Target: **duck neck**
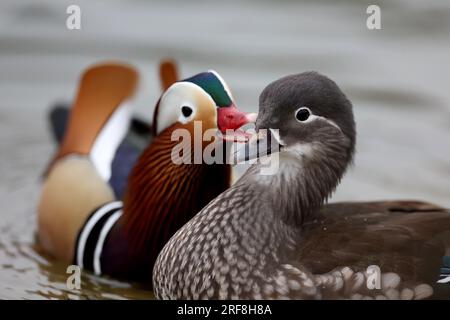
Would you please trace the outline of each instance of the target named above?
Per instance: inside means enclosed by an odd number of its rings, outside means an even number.
[[[130,175],[128,186],[124,199],[124,215],[123,224],[133,261],[143,260],[152,267],[160,251],[171,236],[207,204],[230,185],[231,170],[229,165],[219,164],[208,165],[204,164],[176,164],[172,161],[171,152],[176,145],[177,141],[171,141],[171,134],[173,130],[166,130],[156,138],[148,148],[144,151]]]
[[[244,177],[244,181],[254,180],[248,184],[260,190],[269,202],[273,209],[275,219],[279,219],[290,227],[301,227],[305,221],[315,216],[316,212],[332,193],[340,181],[348,165],[351,161],[351,157],[342,151],[343,145],[339,145],[339,141],[326,144],[314,144],[292,147],[269,157],[276,157],[279,164],[278,169],[273,175],[261,175],[261,163],[257,164],[250,169]]]

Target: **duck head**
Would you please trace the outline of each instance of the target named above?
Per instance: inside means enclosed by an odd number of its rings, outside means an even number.
[[[285,213],[285,218],[298,224],[303,223],[305,217],[310,216],[329,196],[333,192],[352,160],[355,148],[356,132],[351,103],[335,83],[328,78],[315,72],[307,72],[284,77],[269,84],[261,93],[259,102],[260,106],[256,124],[256,135],[237,150],[237,161],[258,159],[238,183],[247,183],[250,178],[253,184],[262,185],[264,191],[270,184],[272,192],[268,193],[281,212]],[[263,163],[277,163],[276,170],[271,170],[268,175],[263,173]]]
[[[243,161],[266,156],[278,151],[282,155],[290,155],[299,159],[320,161],[322,156],[329,156],[324,150],[331,148],[334,153],[344,160],[346,165],[351,162],[355,149],[356,133],[351,102],[346,97],[333,80],[314,72],[306,72],[299,74],[287,76],[271,83],[262,92],[259,99],[259,112],[256,121],[256,130],[258,134],[245,145],[238,149],[238,160]],[[261,148],[262,144],[268,148]]]
[[[247,114],[238,110],[234,102],[230,89],[224,80],[217,72],[211,70],[180,81],[173,84],[168,89],[161,97],[155,109],[154,122],[154,134],[158,135],[168,128],[174,126],[192,131],[194,122],[201,121],[203,131],[210,129],[218,128],[223,134],[228,130],[235,130],[249,122],[254,122],[256,118],[256,114]]]

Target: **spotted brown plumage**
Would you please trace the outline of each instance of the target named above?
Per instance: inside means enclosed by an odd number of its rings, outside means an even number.
[[[438,282],[444,256],[450,254],[450,212],[437,206],[419,202],[398,202],[323,204],[336,187],[352,160],[355,148],[356,132],[351,103],[333,81],[317,73],[309,72],[281,78],[265,88],[260,97],[260,108],[256,124],[258,138],[247,143],[244,153],[238,152],[238,159],[249,159],[252,154],[260,158],[233,186],[212,201],[170,239],[158,257],[153,273],[154,290],[158,298],[165,299],[400,299],[450,298],[449,288]],[[370,290],[367,284],[371,279],[368,267],[375,265],[380,268],[380,286]],[[278,161],[279,169],[270,175],[261,174],[267,160]],[[271,148],[254,149],[270,138],[279,148],[279,152],[273,152]]]

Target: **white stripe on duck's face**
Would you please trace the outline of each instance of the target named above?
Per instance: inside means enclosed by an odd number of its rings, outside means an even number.
[[[258,117],[256,124],[256,130],[271,128],[279,129],[279,137],[285,145],[281,151],[290,149],[294,151],[302,148],[301,145],[310,144],[314,146],[314,153],[319,153],[324,146],[339,152],[351,159],[354,149],[356,133],[351,102],[347,99],[345,95],[333,81],[326,77],[314,72],[308,72],[299,74],[287,76],[273,82],[264,89],[260,96],[260,104]]]
[[[202,121],[203,126],[203,130],[217,127],[217,114],[216,105],[212,97],[199,86],[190,82],[177,82],[170,87],[163,95],[160,102],[159,110],[156,121],[157,125],[157,134],[159,134],[167,128],[178,122],[185,125],[195,121]]]
[[[302,107],[295,112],[291,119],[284,119],[283,123],[276,137],[278,141],[283,141],[284,147],[296,151],[306,149],[310,150],[312,148],[307,148],[304,146],[316,143],[325,143],[328,138],[333,137],[334,139],[347,140],[347,138],[340,127],[334,121],[322,116],[314,114],[311,110],[304,107]],[[307,109],[308,115],[306,119],[300,120],[297,119],[298,113],[299,113]],[[303,151],[298,153],[304,155]]]
[[[224,89],[232,101],[234,101],[234,98],[232,93],[228,85],[225,81],[220,75],[219,73],[214,70],[208,70],[208,72],[210,72],[214,74],[219,80],[222,84],[224,88]]]

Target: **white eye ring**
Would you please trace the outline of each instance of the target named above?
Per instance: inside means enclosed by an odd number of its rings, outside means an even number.
[[[338,125],[333,121],[321,116],[314,115],[309,108],[305,107],[301,107],[295,111],[295,116],[297,121],[301,123],[307,123],[315,120],[319,120],[324,121],[333,126],[342,132],[342,131]],[[303,115],[300,115],[299,112],[303,112]],[[304,110],[308,112],[308,114],[305,113]]]
[[[295,111],[295,117],[298,122],[305,122],[309,120],[310,120],[311,116],[313,116],[313,115],[310,109],[306,107],[301,107]]]
[[[196,109],[192,104],[188,103],[182,103],[180,107],[180,112],[179,121],[182,123],[186,123],[192,119],[195,115]]]

